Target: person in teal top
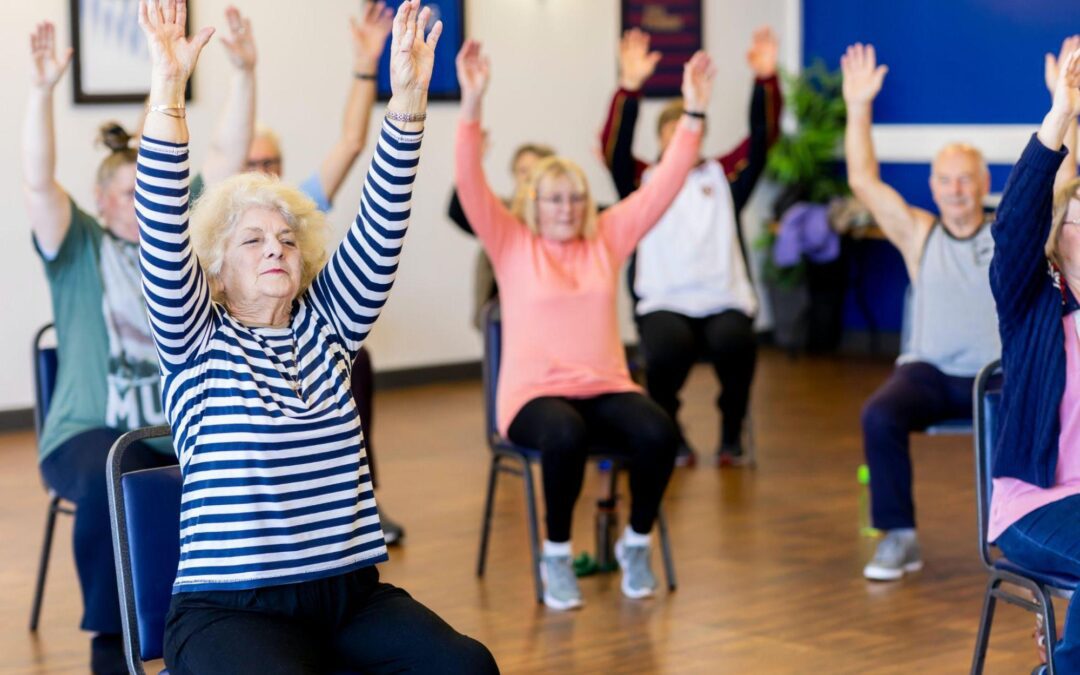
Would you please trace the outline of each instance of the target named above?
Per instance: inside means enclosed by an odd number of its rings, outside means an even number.
[[[126,430],[164,422],[157,359],[142,298],[138,258],[138,228],[134,208],[136,151],[130,135],[116,122],[103,125],[100,140],[110,152],[98,168],[95,185],[96,217],[81,209],[55,178],[56,153],[53,114],[53,91],[70,63],[71,50],[57,54],[54,25],[43,21],[31,35],[32,79],[22,135],[22,160],[25,199],[34,245],[42,260],[51,295],[59,363],[55,390],[39,441],[40,471],[49,488],[75,505],[74,555],[84,602],[83,629],[94,634],[91,643],[91,670],[95,673],[126,673],[121,638],[121,622],[109,522],[105,471],[107,455],[115,440]],[[223,42],[235,71],[220,123],[196,184],[212,183],[243,170],[254,117],[254,80],[255,52],[248,22],[232,7],[226,12],[231,34]],[[176,463],[170,444],[156,446],[144,445],[134,448],[125,470]]]

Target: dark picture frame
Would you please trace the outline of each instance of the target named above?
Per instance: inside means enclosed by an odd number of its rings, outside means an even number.
[[[73,50],[72,76],[75,104],[143,103],[149,94],[150,58],[144,37],[137,21],[138,0],[70,0],[71,35]],[[191,100],[192,80],[188,79],[185,100]],[[186,28],[190,31],[191,19],[190,2]]]
[[[651,35],[650,48],[661,53],[662,58],[655,72],[643,86],[643,96],[651,98],[667,98],[681,96],[682,69],[685,62],[698,50],[703,48],[703,29],[704,21],[702,0],[621,0],[621,33],[632,28],[640,28]]]
[[[428,99],[432,101],[460,101],[461,92],[456,73],[455,59],[465,39],[465,0],[424,0],[423,6],[431,6],[435,14],[428,23],[428,29],[438,20],[443,20],[443,31],[435,52],[435,61],[429,90]],[[389,52],[391,40],[389,37],[378,65],[377,89],[379,101],[388,101],[391,95],[391,89],[389,79]],[[387,4],[395,13],[404,0],[387,0]]]

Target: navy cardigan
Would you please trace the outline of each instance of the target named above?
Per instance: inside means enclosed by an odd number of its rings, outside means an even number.
[[[990,284],[996,302],[1002,346],[1002,366],[1005,377],[1002,395],[1000,425],[992,456],[992,477],[1012,477],[1044,489],[1054,485],[1060,428],[1059,410],[1065,387],[1066,363],[1062,317],[1079,307],[1062,280],[1051,272],[1043,249],[1051,228],[1054,178],[1067,152],[1049,150],[1034,135],[1010,174],[992,231],[996,249],[990,268]]]

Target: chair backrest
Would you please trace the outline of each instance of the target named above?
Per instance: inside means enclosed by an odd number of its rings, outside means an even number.
[[[987,537],[990,502],[992,494],[992,451],[997,435],[1003,376],[1000,359],[983,367],[976,378],[973,393],[973,416],[977,507],[980,556],[984,565],[988,568],[992,567],[993,558]]]
[[[35,391],[34,419],[36,435],[40,438],[43,427],[51,402],[55,388],[58,369],[57,347],[46,343],[46,336],[54,332],[54,325],[50,323],[40,328],[35,334],[32,351],[32,357]]]
[[[501,312],[498,298],[494,298],[486,303],[481,310],[481,324],[483,332],[484,346],[484,354],[482,364],[483,386],[485,410],[485,431],[489,442],[498,436],[496,412],[496,396],[501,356]]]
[[[123,454],[134,442],[170,435],[169,426],[141,428],[125,434],[114,443],[108,459],[108,485],[113,541],[121,603],[121,612],[126,654],[131,673],[143,673],[140,661],[161,659],[166,618],[179,559],[179,526],[182,479],[179,466],[172,466],[121,473]]]

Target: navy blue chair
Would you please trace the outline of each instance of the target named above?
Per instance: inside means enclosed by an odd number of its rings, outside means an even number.
[[[34,337],[32,349],[32,358],[35,396],[34,417],[35,432],[39,441],[55,388],[58,369],[58,359],[56,347],[49,344],[47,338],[54,333],[54,326],[51,322],[38,330]],[[62,514],[74,515],[74,509],[64,502],[52,489],[46,486],[49,498],[43,544],[41,550],[30,618],[29,628],[30,632],[36,632],[38,626],[57,515]]]
[[[1056,643],[1056,627],[1052,597],[1069,599],[1080,581],[1074,578],[1040,574],[1024,568],[1006,559],[987,539],[987,534],[992,487],[991,451],[996,437],[1003,377],[1000,362],[996,361],[982,368],[974,384],[974,440],[976,467],[976,491],[978,507],[978,535],[981,560],[989,576],[987,583],[971,669],[972,675],[979,675],[983,669],[997,600],[1001,600],[1042,616],[1049,659],[1046,670],[1051,675],[1055,673],[1053,662],[1053,647]],[[1001,586],[1003,582],[1027,590],[1031,598]]]
[[[529,537],[535,593],[538,604],[543,602],[543,586],[540,574],[540,545],[535,482],[531,466],[541,460],[539,451],[513,444],[498,433],[496,421],[496,393],[501,357],[501,317],[498,299],[488,302],[482,310],[482,324],[484,340],[483,383],[485,410],[485,432],[492,456],[485,502],[477,569],[477,575],[482,577],[484,573],[493,512],[493,503],[499,474],[505,473],[521,477],[524,481]],[[664,568],[669,590],[674,591],[677,585],[666,520],[661,507],[657,518]],[[616,453],[599,447],[590,452],[591,458],[610,464],[608,498],[617,496],[616,484],[619,471],[624,468],[625,460]],[[598,541],[598,552],[607,543]]]
[[[121,473],[123,455],[133,443],[170,435],[171,431],[167,425],[139,429],[126,433],[116,441],[108,456],[108,491],[114,553],[116,564],[125,652],[131,675],[144,675],[143,662],[162,658],[165,621],[179,559],[179,531],[182,476],[178,465]]]

